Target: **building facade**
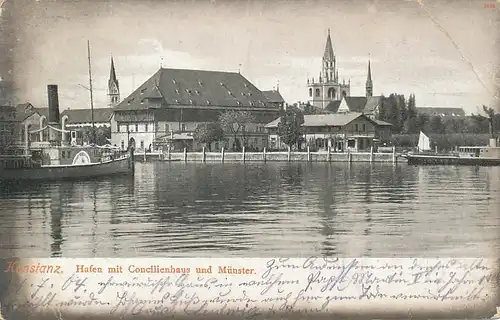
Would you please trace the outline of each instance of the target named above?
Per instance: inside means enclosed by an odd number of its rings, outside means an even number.
[[[11,148],[15,146],[17,138],[17,133],[18,121],[16,117],[16,110],[14,106],[7,105],[1,106],[0,104],[0,154],[7,153]]]
[[[379,141],[384,140],[388,140],[391,136],[391,124],[381,121],[372,119],[361,113],[352,112],[341,114],[327,114],[305,115],[302,127],[302,141],[313,150],[327,150],[329,147],[332,152],[359,151],[367,151],[377,146]],[[269,145],[271,149],[282,149],[287,147],[282,142],[278,134],[278,125],[280,120],[279,118],[266,125],[269,135]]]
[[[263,149],[267,144],[267,136],[264,126],[278,116],[279,108],[274,104],[270,103],[263,93],[239,73],[212,71],[172,69],[161,68],[157,72],[114,108],[111,120],[111,138],[112,144],[124,149],[131,147],[139,151],[148,150],[159,150],[168,147],[175,149],[199,150],[201,146],[194,140],[194,131],[199,124],[217,122],[221,114],[230,111],[246,111],[252,115],[253,122],[243,124],[241,129],[236,133],[236,140],[248,150],[257,149]],[[210,150],[216,150],[223,147],[227,150],[231,149],[237,144],[234,134],[227,133],[222,141],[213,143]]]

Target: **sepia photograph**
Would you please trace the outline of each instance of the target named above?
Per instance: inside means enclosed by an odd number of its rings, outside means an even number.
[[[394,0],[338,1],[316,0],[170,0],[166,1],[140,0],[3,0],[0,11],[0,253],[1,257],[47,258],[180,258],[217,259],[322,257],[326,259],[357,257],[371,259],[455,257],[497,259],[500,249],[500,111],[499,1]],[[82,264],[76,272],[94,270]],[[233,273],[230,265],[220,273]]]

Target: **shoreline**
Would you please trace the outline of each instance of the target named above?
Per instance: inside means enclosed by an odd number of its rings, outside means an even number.
[[[315,152],[305,151],[275,151],[269,152],[265,151],[259,152],[208,152],[204,151],[198,152],[188,152],[185,150],[182,152],[172,152],[136,153],[135,156],[136,161],[143,162],[159,161],[174,162],[249,162],[346,162],[390,163],[398,163],[402,157],[394,151],[390,153],[360,152],[337,152],[319,151]]]

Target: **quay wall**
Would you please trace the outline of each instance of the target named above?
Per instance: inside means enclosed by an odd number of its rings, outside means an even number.
[[[136,154],[137,161],[174,161],[197,162],[264,162],[268,161],[285,162],[385,162],[387,163],[400,161],[399,157],[395,152],[391,153],[359,152],[346,152],[342,153],[325,151],[315,152],[288,152],[286,151],[276,152],[205,152],[173,152]]]

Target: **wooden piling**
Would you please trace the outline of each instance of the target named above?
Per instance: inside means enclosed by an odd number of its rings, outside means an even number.
[[[267,151],[265,146],[263,149],[263,161],[266,162],[266,151]]]
[[[184,155],[184,161],[187,162],[187,150],[185,147],[183,151]]]

